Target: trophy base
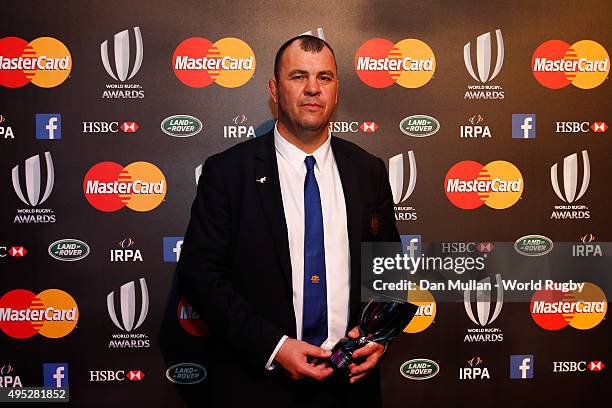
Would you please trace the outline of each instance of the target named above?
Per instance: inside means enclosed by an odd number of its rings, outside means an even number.
[[[343,338],[336,344],[332,350],[332,354],[328,361],[329,365],[336,371],[344,373],[347,375],[350,373],[349,366],[353,363],[358,364],[361,362],[353,359],[352,355],[354,351],[361,347],[359,341],[347,338]]]

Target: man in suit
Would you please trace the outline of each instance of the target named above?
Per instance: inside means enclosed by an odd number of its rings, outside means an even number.
[[[339,99],[336,61],[331,47],[320,38],[304,35],[287,41],[277,52],[273,79],[268,82],[271,98],[278,107],[278,120],[273,130],[264,136],[240,144],[208,158],[204,165],[177,269],[181,289],[212,330],[216,360],[209,369],[214,402],[224,406],[243,406],[257,402],[280,407],[359,406],[380,407],[380,381],[378,363],[384,352],[384,344],[369,343],[353,354],[364,362],[352,365],[349,380],[337,374],[326,364],[314,364],[311,359],[331,356],[329,351],[342,336],[358,337],[357,325],[360,309],[360,245],[367,241],[400,241],[394,219],[392,195],[384,162],[351,143],[330,135],[327,125]]]

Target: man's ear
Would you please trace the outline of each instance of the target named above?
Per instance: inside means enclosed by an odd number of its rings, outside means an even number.
[[[269,80],[268,84],[270,95],[272,99],[275,104],[278,104],[277,86],[277,82],[275,78],[273,78]]]

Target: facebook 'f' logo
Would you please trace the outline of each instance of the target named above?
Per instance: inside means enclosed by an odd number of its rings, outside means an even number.
[[[61,139],[61,114],[35,114],[36,126],[36,138],[39,139],[52,140],[56,140]]]
[[[53,388],[68,388],[68,363],[43,363],[44,387]]]
[[[536,139],[536,114],[512,114],[512,138],[521,139]]]
[[[532,379],[534,374],[534,355],[510,355],[510,379]]]
[[[174,263],[179,261],[180,255],[183,243],[183,237],[163,237],[163,254],[164,262],[170,262]]]
[[[401,239],[403,248],[403,252],[411,258],[415,258],[420,257],[421,253],[421,235],[401,235]]]

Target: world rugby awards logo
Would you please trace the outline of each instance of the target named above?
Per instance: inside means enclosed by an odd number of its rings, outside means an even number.
[[[588,188],[590,180],[590,164],[587,150],[581,151],[582,163],[582,173],[581,182],[579,183],[578,153],[575,153],[565,157],[563,161],[562,181],[563,191],[560,186],[558,163],[556,163],[550,167],[550,177],[553,190],[559,199],[566,203],[572,205],[558,206],[554,206],[555,210],[551,213],[551,219],[590,219],[590,213],[586,205],[573,205],[576,201],[583,197]],[[580,185],[580,189],[578,191],[578,185]]]
[[[106,300],[108,313],[111,320],[116,327],[127,333],[113,334],[108,347],[111,348],[141,348],[150,346],[150,342],[147,334],[141,333],[131,333],[142,325],[147,316],[149,307],[149,297],[146,282],[144,278],[140,278],[138,282],[140,290],[140,312],[137,314],[137,297],[135,280],[122,285],[118,292],[114,291],[109,293]],[[135,316],[139,316],[135,323]]]
[[[416,185],[417,175],[416,160],[413,151],[409,151],[406,158],[401,154],[394,156],[389,159],[389,182],[391,187],[395,208],[395,216],[397,221],[412,221],[417,219],[417,214],[415,209],[410,206],[397,206],[406,201],[412,194]],[[405,184],[405,167],[408,171],[408,179]],[[407,158],[407,163],[405,164]]]
[[[54,186],[54,167],[50,151],[44,153],[46,179],[43,185],[43,174],[41,168],[41,162],[39,154],[25,160],[24,167],[25,194],[22,188],[19,165],[13,167],[11,176],[14,190],[19,199],[25,204],[31,207],[36,207],[43,203],[49,198]],[[55,222],[55,216],[52,209],[33,208],[17,209],[17,214],[14,219],[14,223],[51,223]]]
[[[475,290],[467,289],[464,292],[464,305],[467,315],[472,322],[480,328],[469,328],[464,338],[464,342],[492,342],[503,341],[503,334],[499,328],[487,327],[497,319],[502,309],[504,296],[502,283],[500,274],[495,274],[495,280],[496,284],[492,286],[490,277],[485,278],[477,282]],[[492,298],[495,294],[495,299]]]
[[[493,54],[492,43],[490,31],[477,37],[476,42],[476,70],[474,70],[474,65],[472,62],[472,47],[470,42],[466,43],[463,50],[465,66],[470,76],[480,84],[474,85],[468,85],[468,90],[465,92],[464,99],[474,99],[478,100],[485,99],[504,99],[504,93],[503,88],[499,85],[484,85],[489,83],[498,76],[503,65],[504,57],[504,44],[501,29],[495,30],[496,46],[497,50],[496,55],[495,66],[491,72]]]
[[[112,47],[114,52],[112,56],[110,55],[109,44],[108,40],[103,41],[100,46],[100,52],[102,63],[107,73],[116,81],[122,82],[119,84],[107,84],[106,89],[102,95],[103,98],[116,99],[123,99],[144,98],[144,91],[141,85],[137,84],[126,84],[125,82],[131,80],[139,71],[141,67],[143,59],[143,41],[139,27],[133,27],[133,41],[135,48],[135,55],[131,55],[130,34],[130,30],[125,30],[115,34]],[[111,65],[111,59],[115,62],[114,71]],[[132,66],[131,64],[132,59],[134,61]]]

